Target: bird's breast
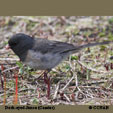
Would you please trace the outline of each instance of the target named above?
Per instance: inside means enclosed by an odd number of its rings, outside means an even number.
[[[62,57],[57,53],[58,54],[53,54],[49,52],[44,54],[40,52],[32,50],[29,50],[26,56],[26,61],[25,59],[24,63],[32,68],[36,69],[43,70],[51,69],[58,65],[62,60]]]

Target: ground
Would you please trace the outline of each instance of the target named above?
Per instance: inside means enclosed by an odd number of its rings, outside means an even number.
[[[43,72],[39,70],[33,70],[28,67],[23,65],[19,60],[17,56],[10,50],[6,50],[5,47],[10,37],[14,34],[19,33],[24,33],[36,37],[47,38],[50,40],[55,40],[70,43],[74,45],[79,45],[89,43],[107,41],[113,41],[113,16],[72,16],[68,17],[62,16],[20,16],[7,16],[5,17],[0,17],[0,67],[1,65],[0,72],[0,102],[1,106],[4,103],[8,105],[14,104],[16,92],[15,93],[16,88],[15,83],[15,76],[18,75],[18,105],[34,105],[39,104],[46,105],[44,104],[51,105],[65,104],[74,105],[113,105],[113,60],[110,60],[110,58],[113,54],[113,44],[111,44],[83,49],[78,53],[72,55],[51,71],[49,74],[51,81],[51,95],[49,100],[46,96],[47,94],[47,88],[44,82],[43,77],[39,75]],[[19,73],[18,71],[19,68]]]

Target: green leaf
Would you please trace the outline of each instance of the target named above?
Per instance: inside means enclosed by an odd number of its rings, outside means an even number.
[[[113,23],[113,18],[110,18],[109,21],[110,24]]]
[[[7,45],[8,43],[8,41],[5,41],[4,44]]]
[[[99,35],[99,37],[104,37],[106,35],[105,32],[100,32]]]
[[[105,45],[101,45],[100,48],[101,51],[105,51],[105,50],[107,47]]]
[[[20,68],[19,70],[19,74],[21,74],[22,75],[24,71],[23,68]]]
[[[69,70],[71,68],[69,67],[71,66],[67,65],[64,67]]]
[[[77,56],[71,56],[71,60],[78,60],[80,58]]]
[[[32,104],[38,104],[38,99],[36,98],[34,98],[32,102],[34,103]]]
[[[108,35],[109,40],[112,41],[113,41],[113,34],[110,32]]]
[[[21,62],[17,61],[16,64],[21,68],[23,68],[23,64]]]

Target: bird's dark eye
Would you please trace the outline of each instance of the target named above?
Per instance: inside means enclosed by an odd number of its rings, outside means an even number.
[[[15,43],[10,44],[13,46],[17,45],[16,41]]]

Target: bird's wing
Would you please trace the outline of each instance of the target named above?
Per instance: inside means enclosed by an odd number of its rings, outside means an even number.
[[[61,53],[65,51],[68,51],[75,48],[75,46],[74,46],[71,44],[70,44],[63,42],[55,41],[51,41],[46,39],[38,38],[39,39],[35,39],[35,43],[33,49],[35,51],[40,51],[40,52],[45,54],[49,52],[54,53]]]
[[[99,42],[86,44],[77,46],[75,46],[71,44],[63,42],[56,41],[46,40],[48,39],[37,38],[36,40],[35,38],[35,43],[33,49],[35,51],[39,51],[44,54],[49,53],[49,52],[54,54],[54,53],[69,54],[75,53],[79,51],[84,48],[90,47],[98,45],[102,45],[112,43],[111,41]]]

